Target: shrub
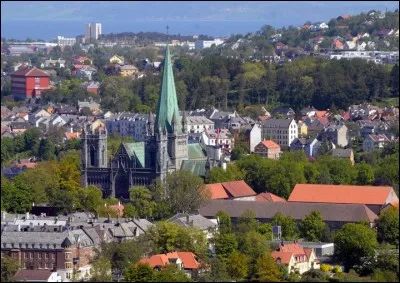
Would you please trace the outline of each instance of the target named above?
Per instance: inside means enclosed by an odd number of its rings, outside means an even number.
[[[320,269],[320,270],[324,272],[328,272],[332,270],[332,266],[328,264],[321,264]]]
[[[335,273],[341,273],[342,272],[342,268],[340,266],[336,265],[333,269],[332,267],[332,272]]]

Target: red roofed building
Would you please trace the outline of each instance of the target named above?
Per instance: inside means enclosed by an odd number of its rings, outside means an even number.
[[[304,184],[297,184],[289,197],[288,202],[299,202],[322,203],[353,204],[364,204],[377,215],[383,207],[388,204],[399,200],[392,187],[378,186],[363,186],[341,185]]]
[[[176,264],[180,270],[184,271],[190,278],[192,274],[192,271],[197,269],[200,267],[200,263],[197,261],[197,257],[194,253],[190,252],[170,252],[172,253],[154,255],[149,258],[144,258],[139,261],[139,263],[148,263],[153,269],[160,270],[167,264]]]
[[[281,153],[281,148],[278,144],[271,140],[263,140],[265,141],[261,141],[258,145],[256,145],[254,149],[254,153],[259,155],[265,157],[272,159],[278,159]]]
[[[73,63],[76,64],[82,64],[82,65],[86,62],[84,61],[89,61],[90,66],[92,64],[92,60],[90,58],[86,57],[77,57],[76,60],[75,58]]]
[[[280,244],[276,250],[271,253],[271,255],[278,264],[285,264],[288,268],[288,272],[291,273],[297,272],[301,274],[310,270],[311,269],[319,269],[319,261],[317,257],[313,248],[305,248],[296,242],[291,244]]]
[[[261,202],[286,202],[286,200],[271,193],[265,192],[263,193],[261,193],[256,196],[256,201]]]
[[[47,73],[35,67],[33,68],[28,68],[15,72],[11,74],[11,90],[14,100],[25,100],[25,99],[41,97],[42,91],[49,89],[50,83],[50,75]]]
[[[333,41],[332,44],[332,48],[335,49],[342,49],[344,48],[344,44],[339,40],[337,39]]]
[[[232,199],[237,200],[256,201],[256,194],[252,188],[248,184],[242,180],[238,181],[234,181],[220,183],[208,184],[205,187],[211,191],[211,199]]]

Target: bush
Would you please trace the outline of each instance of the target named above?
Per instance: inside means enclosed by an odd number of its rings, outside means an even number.
[[[336,265],[333,269],[332,267],[332,272],[335,273],[342,273],[342,268],[340,266]]]
[[[328,264],[321,264],[320,269],[320,270],[324,272],[328,272],[332,270],[332,266]]]

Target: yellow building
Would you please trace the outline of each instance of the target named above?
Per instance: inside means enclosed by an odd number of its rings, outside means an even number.
[[[115,64],[120,64],[118,65],[124,64],[124,58],[121,56],[116,55],[112,56],[109,60],[110,63]]]
[[[133,76],[138,70],[135,66],[131,65],[125,65],[121,67],[120,75],[125,77],[126,76]]]
[[[302,121],[299,121],[297,125],[298,125],[298,131],[299,137],[307,137],[308,133],[308,129],[306,124]]]

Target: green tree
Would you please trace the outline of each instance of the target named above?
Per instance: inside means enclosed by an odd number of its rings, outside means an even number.
[[[360,185],[372,185],[372,184],[375,179],[374,173],[373,169],[371,165],[364,163],[360,163],[362,164],[356,164],[356,168],[358,172],[357,179],[357,184]]]
[[[212,168],[208,173],[206,177],[206,183],[216,183],[233,181],[238,180],[242,180],[244,179],[244,175],[242,171],[233,163],[227,166],[226,170],[222,169],[224,168],[216,167]]]
[[[292,240],[296,238],[297,236],[297,228],[295,220],[292,217],[283,215],[279,212],[277,212],[274,216],[271,222],[273,225],[277,225],[281,226],[282,236],[283,239],[288,240]]]
[[[399,207],[390,207],[383,211],[380,215],[377,221],[377,237],[379,242],[384,242],[392,244],[399,245]]]
[[[49,139],[44,139],[42,138],[39,144],[38,153],[38,159],[41,160],[49,160],[53,158],[54,156],[55,146],[53,142]]]
[[[244,279],[247,275],[248,271],[248,263],[249,259],[246,255],[236,251],[231,254],[231,255],[228,261],[230,263],[227,267],[227,269],[232,279],[239,281]]]
[[[254,211],[247,209],[241,214],[241,215],[238,220],[238,222],[235,228],[235,229],[238,233],[239,234],[243,234],[247,232],[254,231],[255,231],[258,225]]]
[[[6,256],[5,256],[1,258],[1,281],[4,282],[10,282],[14,281],[13,278],[13,277],[20,267],[17,261],[10,257]]]
[[[178,269],[178,268],[176,264],[166,264],[159,272],[155,273],[155,281],[158,282],[193,282],[182,270]]]
[[[348,270],[356,266],[363,266],[366,262],[370,261],[375,254],[375,248],[377,247],[376,232],[363,224],[347,223],[337,232],[334,239],[335,247],[335,255],[343,264],[346,270]]]
[[[155,281],[156,275],[152,267],[147,263],[136,263],[138,264],[127,266],[129,267],[125,269],[124,276],[125,281],[128,282],[158,282],[156,281]]]
[[[129,189],[130,199],[131,202],[134,207],[139,215],[139,217],[152,217],[155,204],[151,199],[153,198],[149,189],[143,186],[136,186],[138,187],[133,187]]]
[[[229,214],[224,211],[218,211],[215,217],[218,221],[219,229],[219,233],[222,234],[227,234],[232,232],[232,226],[231,219],[229,215]]]
[[[257,281],[262,282],[280,282],[281,274],[281,273],[277,265],[274,260],[271,256],[270,253],[267,252],[257,259],[256,268],[256,276]]]
[[[124,207],[124,213],[123,217],[126,218],[133,218],[138,217],[138,213],[136,209],[133,205],[129,204],[126,204]]]
[[[218,258],[222,259],[226,259],[230,257],[233,252],[237,250],[238,246],[238,242],[234,234],[230,233],[226,233],[228,234],[220,234],[215,236],[214,238],[214,242],[215,252]]]
[[[322,219],[321,214],[319,211],[311,211],[311,213],[304,218],[300,224],[299,229],[301,237],[305,238],[308,241],[320,241],[321,239],[322,233],[326,224],[324,223]]]
[[[198,282],[229,282],[233,279],[229,276],[229,274],[227,270],[227,265],[224,260],[221,259],[217,257],[213,258],[211,258],[208,270],[207,270],[203,273],[199,275]]]
[[[112,282],[111,269],[111,265],[110,261],[106,258],[104,257],[100,257],[92,263],[91,272],[91,276],[90,281],[93,282]]]
[[[100,207],[103,203],[102,192],[99,188],[93,185],[91,185],[86,188],[82,189],[84,190],[84,198],[82,201],[82,206],[89,211],[94,212],[96,212]]]
[[[330,282],[327,280],[327,276],[323,271],[315,269],[312,269],[302,274],[301,279],[302,282]]]
[[[183,170],[179,170],[167,175],[166,181],[163,185],[167,196],[168,201],[171,205],[173,213],[191,213],[196,211],[199,209],[200,205],[210,198],[210,193],[205,187],[201,178],[188,171]]]

